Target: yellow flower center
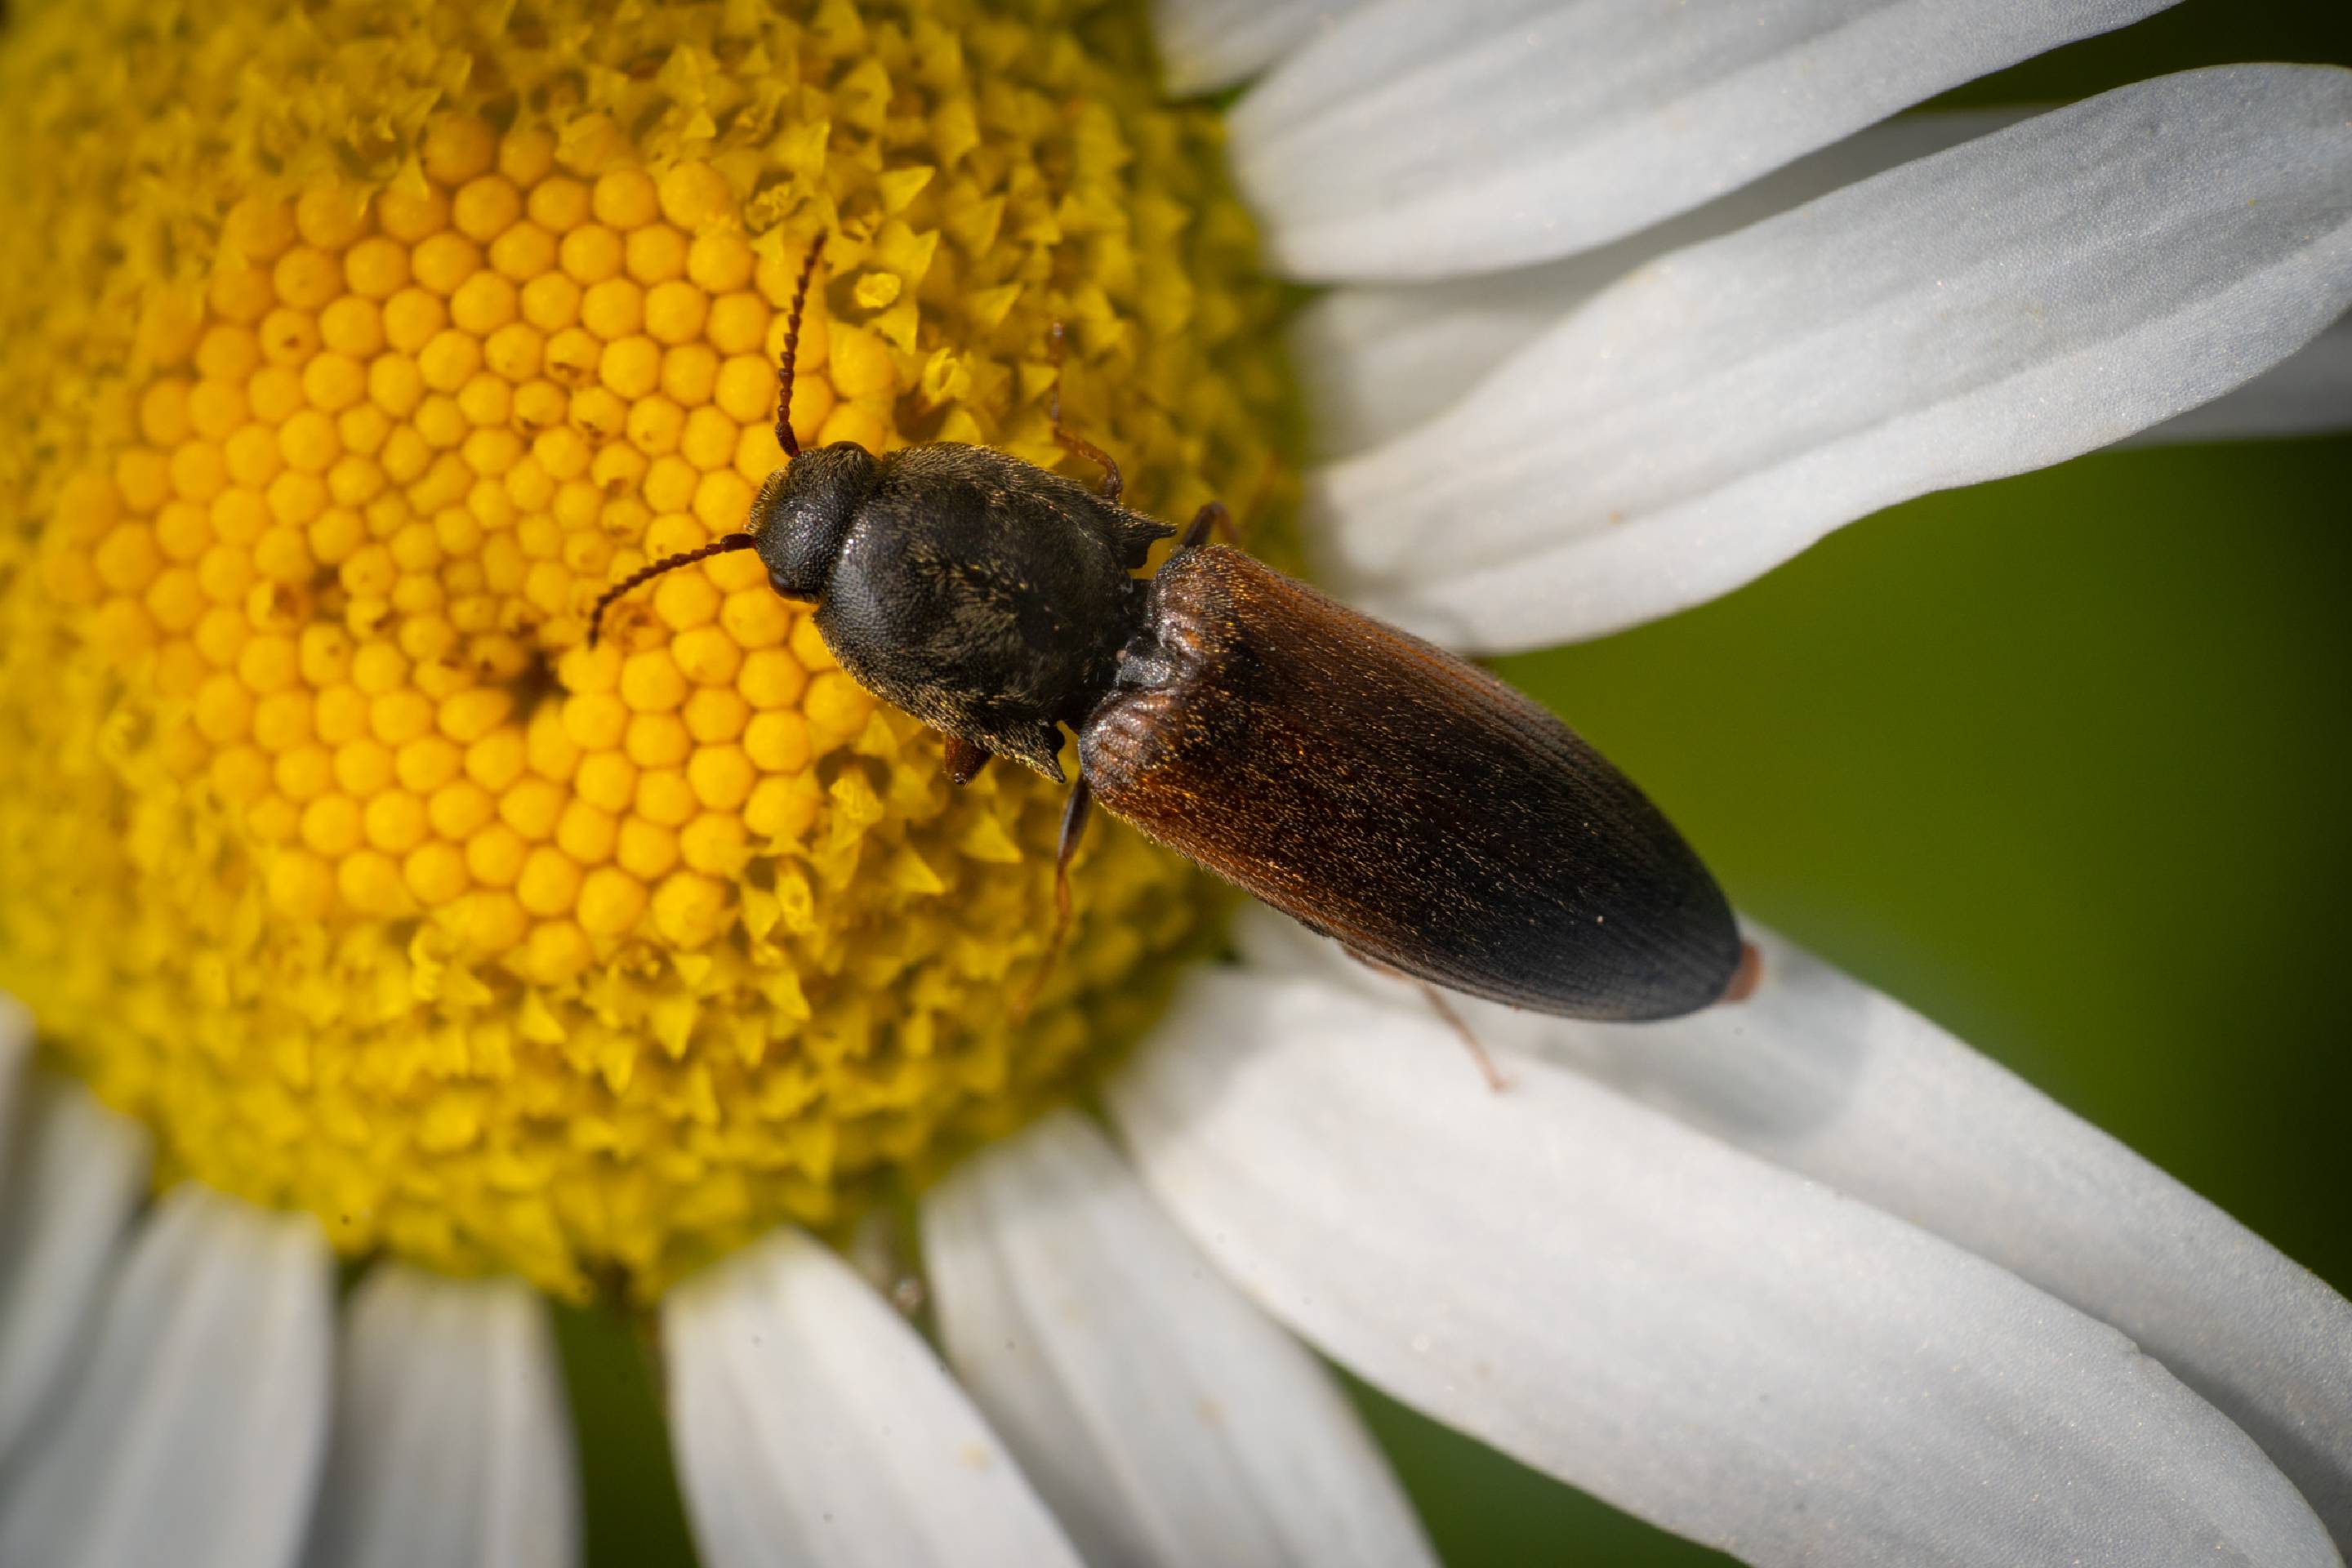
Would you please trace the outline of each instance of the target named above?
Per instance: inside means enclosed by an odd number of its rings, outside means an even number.
[[[634,568],[736,529],[780,452],[771,428],[782,307],[809,244],[832,237],[801,346],[792,421],[802,443],[969,440],[1051,465],[1049,324],[1068,322],[1067,419],[1124,461],[1133,502],[1168,516],[1258,488],[1287,429],[1270,288],[1253,279],[1250,226],[1219,180],[1213,118],[1157,101],[1140,13],[1030,0],[827,0],[787,16],[764,5],[459,6],[195,5],[172,16],[126,4],[21,7],[0,46],[0,983],[33,1006],[56,1060],[157,1132],[163,1173],[317,1215],[337,1243],[458,1270],[504,1267],[571,1294],[617,1270],[643,1292],[783,1218],[828,1225],[890,1173],[1014,1123],[1150,1016],[1171,956],[1198,942],[1214,895],[1199,873],[1101,823],[1078,867],[1074,936],[1024,1019],[1051,930],[1055,790],[1009,764],[952,788],[936,739],[852,683],[749,553],[677,572],[616,606],[603,647],[583,645],[588,604]]]

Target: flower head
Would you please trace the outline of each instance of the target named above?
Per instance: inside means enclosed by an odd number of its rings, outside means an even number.
[[[1015,1121],[1090,1046],[1136,1033],[1169,954],[1198,937],[1205,881],[1124,832],[1094,845],[1075,939],[1034,1016],[1014,1017],[1046,954],[1055,796],[1007,769],[952,790],[931,736],[858,688],[748,555],[677,574],[614,606],[604,647],[583,646],[587,603],[637,565],[741,528],[758,483],[784,461],[771,430],[784,305],[811,245],[824,245],[827,281],[803,331],[791,419],[803,443],[963,440],[1057,462],[1045,395],[1065,378],[1067,417],[1120,450],[1142,503],[1177,510],[1261,473],[1284,426],[1279,374],[1259,347],[1272,296],[1245,272],[1250,227],[1215,183],[1208,118],[1156,105],[1132,66],[1132,27],[1098,58],[1052,25],[946,6],[771,16],[649,7],[606,26],[561,7],[517,27],[449,13],[395,44],[388,11],[219,6],[191,21],[195,48],[127,15],[110,30],[61,8],[29,15],[8,49],[10,232],[47,237],[8,295],[9,504],[29,521],[5,604],[10,899],[0,970],[104,1100],[157,1129],[165,1172],[317,1215],[339,1247],[459,1269],[498,1267],[567,1292],[617,1267],[644,1290],[784,1218],[825,1225],[861,1182],[950,1140]],[[1048,357],[1055,321],[1067,321],[1072,363]],[[92,224],[89,190],[126,193]],[[110,85],[128,57],[149,91]]]

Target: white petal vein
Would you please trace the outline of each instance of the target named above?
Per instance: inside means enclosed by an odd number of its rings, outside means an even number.
[[[1359,0],[1153,0],[1152,12],[1156,44],[1162,58],[1164,81],[1170,91],[1181,95],[1213,91],[1253,76],[1354,8]]]
[[[1745,0],[1740,4],[1662,5],[1652,0],[1382,0],[1349,12],[1250,90],[1229,120],[1236,179],[1260,216],[1272,265],[1303,279],[1426,279],[1500,269],[1601,245],[1706,201],[1949,87],[2065,42],[2124,25],[2164,7],[2171,0]]]
[[[37,1079],[24,1098],[22,1131],[0,1200],[0,1461],[5,1461],[83,1364],[97,1301],[132,1212],[142,1196],[150,1155],[149,1138],[136,1123],[105,1110],[77,1084]]]
[[[188,1184],[165,1196],[131,1242],[101,1310],[87,1370],[72,1388],[51,1435],[30,1447],[0,1497],[0,1562],[62,1568],[282,1568],[297,1560],[326,1445],[331,1392],[332,1266],[323,1239],[310,1218],[268,1213]]]
[[[2352,429],[2352,318],[2345,318],[2272,369],[2226,395],[2131,437],[2126,444],[2221,441],[2324,435]]]
[[[1401,435],[1443,412],[1544,331],[1617,279],[1669,252],[1727,234],[1880,173],[2016,123],[2028,110],[1989,110],[1907,115],[1874,126],[1680,216],[1596,250],[1496,274],[1423,283],[1342,285],[1303,309],[1290,331],[1290,346],[1311,415],[1310,434],[1321,459],[1341,458]]]
[[[712,1568],[858,1565],[862,1568],[1076,1568],[1078,1561],[1008,1453],[919,1338],[846,1264],[807,1237],[783,1232],[678,1286],[664,1302],[664,1333],[679,1475],[704,1560]]]
[[[351,1298],[342,1352],[337,1429],[310,1561],[313,1568],[563,1568],[579,1558],[579,1525],[571,1423],[544,1301],[516,1280],[456,1280],[387,1262],[375,1268]]]
[[[1276,981],[1224,972],[1190,982],[1160,1040],[1112,1085],[1111,1104],[1146,1181],[1208,1253],[1277,1316],[1344,1363],[1412,1405],[1655,1522],[1759,1563],[2062,1562],[2334,1563],[2337,1555],[2304,1500],[2245,1435],[2119,1334],[1979,1258],[1866,1205],[1745,1154],[1569,1070],[1528,1058],[1514,1064],[1510,1089],[1491,1093],[1447,1030],[1312,980]]]
[[[925,1202],[924,1254],[950,1359],[1090,1563],[1266,1568],[1318,1563],[1359,1568],[1410,1568],[1433,1563],[1415,1520],[1350,1405],[1309,1353],[1240,1297],[1159,1210],[1098,1131],[1066,1110],[970,1161]]]
[[[1371,611],[1458,647],[1488,652],[1600,634],[1707,599],[1758,575],[1843,523],[1910,496],[2044,466],[2118,439],[2237,387],[2308,342],[2352,303],[2352,70],[2263,65],[2203,70],[2137,84],[1895,169],[1729,236],[1661,258],[1570,313],[1438,417],[1395,439],[1307,475],[1307,500],[1329,581]]]
[[[1764,958],[1759,986],[1746,1003],[1636,1027],[1545,1017],[1457,997],[1453,1003],[1480,1040],[1499,1053],[1538,1052],[1725,1142],[1824,1183],[1956,1243],[2123,1331],[2253,1436],[2315,1508],[2341,1549],[2352,1546],[2352,1304],[2213,1205],[1932,1023],[1774,934],[1748,925]],[[1237,928],[1244,951],[1272,968],[1308,967],[1416,1016],[1425,1010],[1417,994],[1347,960],[1334,945],[1268,913],[1251,910]]]

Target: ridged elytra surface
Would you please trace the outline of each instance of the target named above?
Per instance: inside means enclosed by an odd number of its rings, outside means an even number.
[[[1232,549],[1216,545],[1175,555],[1152,582],[1147,618],[1159,647],[1129,651],[1118,683],[1079,731],[1081,765],[1103,807],[1297,920],[1397,970],[1460,991],[1548,1013],[1612,1019],[1661,1018],[1696,1009],[1720,997],[1739,960],[1739,939],[1725,898],[1688,845],[1633,784],[1549,711],[1475,667],[1344,605]]]

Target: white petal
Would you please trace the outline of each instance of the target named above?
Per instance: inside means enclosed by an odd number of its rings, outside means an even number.
[[[1596,250],[1502,273],[1428,283],[1348,285],[1329,291],[1303,310],[1289,332],[1294,364],[1303,384],[1318,457],[1339,458],[1391,438],[1441,413],[1547,328],[1617,279],[1668,252],[1724,235],[1874,174],[2016,123],[2028,110],[1987,110],[1907,115],[1868,129],[1688,213]]]
[[[5,1460],[47,1401],[56,1396],[87,1350],[92,1301],[116,1256],[125,1222],[142,1194],[149,1160],[148,1138],[136,1123],[105,1110],[79,1086],[53,1079],[34,1081],[24,1110],[24,1134],[0,1199],[0,1460]]]
[[[1653,0],[1382,0],[1352,12],[1260,82],[1229,117],[1235,177],[1260,218],[1271,264],[1299,279],[1423,279],[1494,270],[1595,247],[1684,211],[1949,87],[2074,39],[2111,29],[2163,8],[2172,0],[1770,0],[1767,3],[1663,5]]]
[[[76,1568],[278,1568],[296,1561],[327,1438],[331,1376],[331,1267],[324,1241],[310,1218],[268,1213],[187,1184],[167,1195],[131,1245],[103,1308],[89,1367],[51,1432],[28,1448],[0,1504],[0,1563]]]
[[[786,1565],[990,1568],[1076,1568],[1077,1560],[1012,1459],[915,1331],[826,1247],[787,1232],[732,1258],[673,1290],[664,1308],[665,1340],[679,1473],[703,1559],[712,1568]]]
[[[2336,1554],[2303,1500],[2246,1436],[2114,1331],[1906,1223],[1739,1152],[1560,1067],[1529,1058],[1512,1062],[1508,1090],[1492,1092],[1446,1029],[1313,980],[1277,981],[1223,972],[1190,983],[1154,1046],[1111,1086],[1111,1103],[1147,1183],[1225,1270],[1321,1349],[1410,1404],[1651,1521],[1759,1563],[2336,1563]]]
[[[570,1419],[545,1305],[529,1289],[513,1280],[457,1280],[388,1263],[376,1268],[351,1298],[342,1354],[334,1445],[310,1561],[314,1568],[563,1568],[578,1558],[578,1511]]]
[[[1750,925],[1764,959],[1759,987],[1746,1002],[1655,1025],[1629,1026],[1557,1019],[1450,997],[1475,1036],[1496,1051],[1538,1050],[1732,1144],[1827,1184],[1958,1244],[2125,1332],[2256,1439],[2342,1542],[2352,1542],[2352,1304],[2203,1198],[1924,1018],[1782,940]],[[1417,1016],[1424,1010],[1417,994],[1346,959],[1336,946],[1268,912],[1252,911],[1238,927],[1252,958],[1287,970],[1305,963]]]
[[[2328,434],[2352,428],[2352,318],[2346,318],[2273,368],[2220,398],[2179,416],[2132,438],[2134,444],[2228,440]]]
[[[1438,418],[1402,438],[1307,475],[1307,496],[1334,585],[1378,614],[1457,647],[1492,651],[1595,635],[1707,599],[1758,575],[1843,522],[1909,496],[2043,466],[2118,439],[2245,382],[2312,339],[2352,301],[2352,71],[2264,65],[2199,71],[2132,86],[1905,166],[1639,270],[1561,321]]]
[[[950,1360],[1090,1563],[1141,1565],[1421,1564],[1433,1562],[1412,1515],[1354,1412],[1314,1358],[1238,1295],[1158,1209],[1098,1131],[1067,1110],[967,1163],[924,1205],[924,1250]]]
[[[1164,81],[1170,92],[1182,96],[1227,87],[1258,72],[1353,9],[1360,0],[1153,0],[1154,37],[1162,58]]]

